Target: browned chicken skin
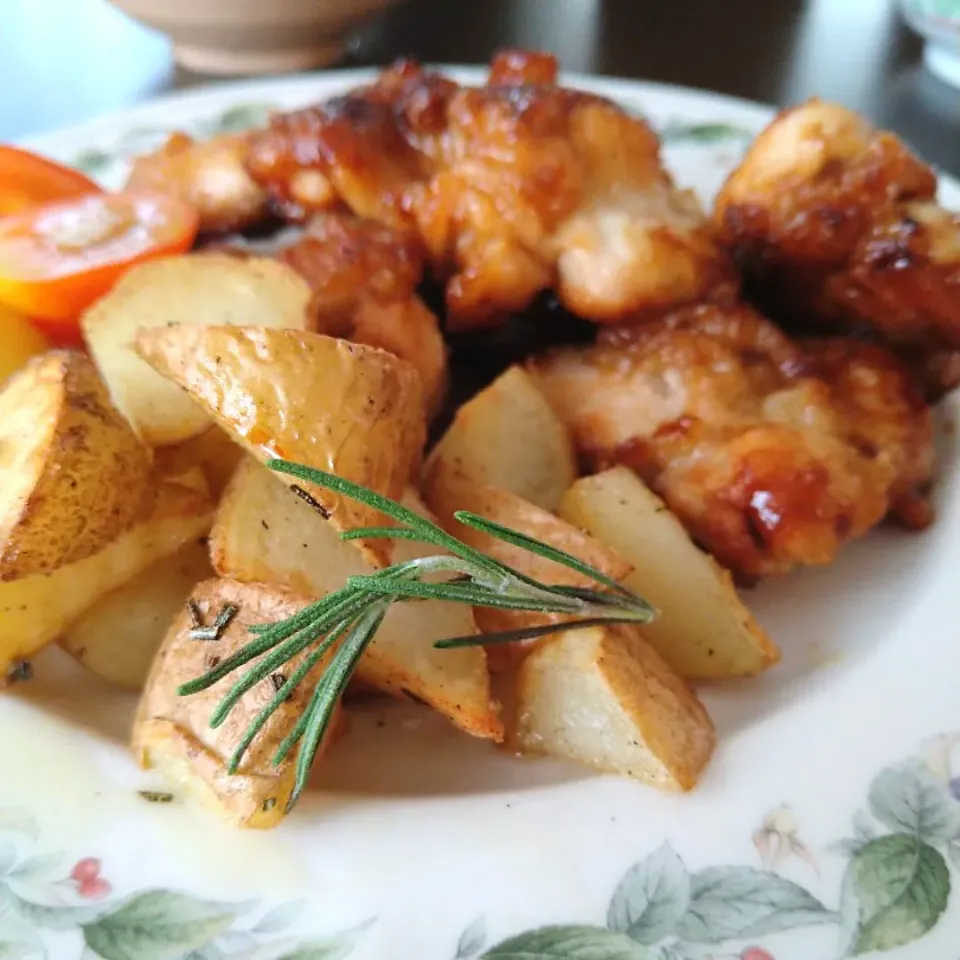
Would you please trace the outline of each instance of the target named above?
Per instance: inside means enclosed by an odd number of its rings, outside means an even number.
[[[278,252],[276,257],[301,273],[314,291],[311,303],[313,330],[382,349],[409,361],[421,374],[429,415],[437,413],[445,397],[447,376],[446,349],[438,320],[416,294],[423,268],[419,245],[415,238],[371,220],[362,220],[349,214],[322,214],[309,223],[305,236]]]
[[[679,311],[642,326],[608,328],[594,346],[562,349],[532,362],[529,366],[543,392],[573,432],[584,459],[593,469],[623,462],[636,470],[680,517],[692,535],[744,580],[786,572],[796,565],[830,563],[843,543],[866,532],[892,511],[908,524],[922,526],[932,518],[924,495],[933,473],[933,417],[897,360],[885,350],[846,339],[814,342],[801,349],[749,307],[702,306]]]
[[[253,181],[246,171],[243,160],[247,142],[243,135],[222,135],[206,141],[197,141],[183,133],[173,133],[159,150],[135,159],[127,183],[130,189],[149,189],[173,193],[196,208],[199,215],[201,232],[220,233],[244,228],[254,224],[267,214],[268,194]]]
[[[839,106],[813,101],[784,112],[758,137],[739,168],[729,177],[716,202],[715,225],[759,297],[773,312],[805,323],[838,322],[869,328],[904,354],[926,381],[929,394],[936,398],[959,381],[960,364],[949,355],[960,348],[960,219],[936,204],[936,175],[892,134],[874,129],[859,116]]]
[[[586,318],[607,323],[730,291],[737,286],[726,257],[718,250],[694,196],[677,190],[660,162],[658,139],[646,123],[600,97],[556,86],[556,63],[551,56],[511,51],[495,58],[488,85],[469,89],[406,61],[384,72],[374,84],[312,108],[274,117],[268,129],[251,137],[247,169],[288,215],[300,218],[340,200],[359,215],[417,231],[434,272],[447,279],[449,322],[455,328],[490,323],[527,306],[538,292],[554,286],[565,306]]]

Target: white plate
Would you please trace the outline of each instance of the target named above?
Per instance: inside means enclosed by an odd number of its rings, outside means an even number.
[[[0,700],[0,957],[125,960],[336,960],[448,960],[472,957],[598,960],[820,960],[877,950],[896,960],[954,960],[960,936],[960,810],[960,658],[958,569],[960,565],[960,498],[952,440],[946,433],[937,525],[921,536],[882,529],[852,547],[832,566],[763,585],[748,600],[786,653],[783,665],[761,679],[704,692],[719,729],[719,751],[700,788],[688,796],[664,796],[630,782],[555,763],[509,759],[411,706],[364,713],[325,767],[322,790],[312,793],[280,829],[266,834],[236,832],[182,801],[151,805],[137,792],[159,785],[135,766],[124,746],[133,701],[84,675],[55,651],[39,658],[37,681]],[[352,85],[363,75],[346,73],[234,85],[183,94],[30,143],[61,160],[80,160],[111,184],[121,179],[124,152],[143,149],[172,127],[206,132],[250,121],[263,105],[296,106]],[[668,132],[667,157],[678,178],[708,199],[746,142],[771,116],[765,108],[702,92],[570,76],[569,80],[643,111]],[[960,188],[947,181],[942,197],[958,205]]]

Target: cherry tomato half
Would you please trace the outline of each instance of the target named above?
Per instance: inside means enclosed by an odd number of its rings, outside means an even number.
[[[16,214],[48,202],[72,199],[93,193],[100,193],[101,189],[96,183],[77,170],[60,165],[41,156],[10,146],[0,145],[0,216]]]
[[[18,215],[0,219],[0,302],[27,315],[74,324],[83,310],[109,290],[126,269],[142,261],[185,251],[192,246],[198,227],[198,215],[192,207],[171,195],[130,192],[118,194],[93,194],[75,200],[49,204]]]

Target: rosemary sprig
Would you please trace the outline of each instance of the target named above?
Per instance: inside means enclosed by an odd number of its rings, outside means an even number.
[[[470,512],[458,511],[454,517],[464,525],[590,577],[598,588],[549,585],[538,581],[458,540],[446,531],[394,501],[341,477],[282,460],[271,460],[268,466],[301,482],[325,488],[378,510],[395,523],[342,532],[341,540],[383,538],[412,540],[437,547],[443,554],[406,561],[368,575],[348,577],[345,586],[283,621],[250,627],[251,641],[203,675],[177,688],[181,696],[204,690],[254,660],[258,661],[235,682],[211,716],[211,727],[220,726],[248,690],[264,680],[273,684],[275,694],[255,718],[237,746],[226,768],[236,774],[245,754],[273,713],[326,657],[327,662],[304,712],[279,746],[272,762],[280,764],[297,748],[295,782],[287,808],[292,807],[304,789],[314,759],[332,721],[336,707],[353,672],[392,604],[430,599],[510,610],[565,614],[567,620],[497,633],[450,638],[434,643],[439,649],[530,639],[586,625],[648,622],[656,613],[648,603],[579,558]],[[298,482],[291,487],[307,503],[314,499]],[[300,656],[302,660],[289,675],[281,669]],[[220,633],[230,622],[217,620]],[[445,574],[446,580],[423,579]]]

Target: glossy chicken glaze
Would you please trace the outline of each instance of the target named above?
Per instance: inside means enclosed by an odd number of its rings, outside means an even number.
[[[692,534],[743,580],[785,572],[796,565],[829,563],[844,543],[871,528],[891,511],[912,525],[924,525],[931,517],[924,495],[933,473],[933,418],[901,366],[885,350],[843,339],[796,345],[749,307],[722,308],[706,306],[675,313],[649,324],[604,332],[592,348],[562,348],[531,363],[530,370],[559,414],[571,428],[584,458],[593,469],[621,462],[637,470],[678,515]]]

